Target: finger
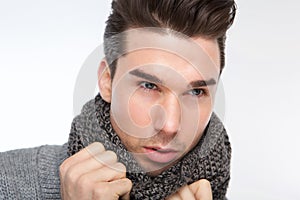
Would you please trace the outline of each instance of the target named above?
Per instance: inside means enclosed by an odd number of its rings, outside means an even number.
[[[89,146],[83,149],[77,153],[73,155],[63,162],[63,164],[62,164],[64,168],[68,168],[78,163],[85,161],[85,160],[90,158],[92,155],[96,155],[99,154],[105,150],[104,145],[98,142],[96,142],[89,145]]]
[[[132,182],[127,178],[122,178],[124,179],[120,179],[110,182],[100,182],[95,186],[97,187],[94,191],[94,195],[92,196],[96,199],[116,200],[120,197],[123,199],[129,200],[129,194],[132,187]]]
[[[195,200],[195,198],[194,193],[190,190],[189,186],[184,186],[180,188],[178,192],[179,195],[181,199],[184,199]]]
[[[112,165],[116,163],[117,161],[117,157],[115,153],[111,151],[105,151],[97,155],[90,155],[92,156],[88,159],[76,164],[72,166],[67,170],[66,175],[71,178],[72,178],[73,181],[75,181],[81,176],[92,171],[103,168],[103,167]]]
[[[132,184],[131,180],[127,179],[129,178],[123,178],[125,179],[120,179],[109,183],[112,185],[114,190],[113,193],[118,195],[122,199],[129,200],[129,195],[132,188]]]
[[[212,200],[212,193],[211,186],[209,181],[205,179],[202,179],[198,181],[193,183],[194,184],[189,185],[191,191],[194,193],[197,200]]]
[[[122,200],[130,200],[130,191],[128,192],[124,195],[119,198]]]
[[[165,199],[167,200],[182,200],[177,191],[176,193],[175,193],[170,196]]]
[[[123,164],[118,162],[110,166],[106,166],[96,170],[86,173],[79,177],[78,181],[80,184],[87,185],[90,183],[88,182],[108,182],[124,178],[126,178],[126,168]]]

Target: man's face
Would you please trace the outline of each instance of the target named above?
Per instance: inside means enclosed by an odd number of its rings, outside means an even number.
[[[219,73],[219,52],[218,46],[216,40],[207,40],[199,37],[197,38],[192,38],[192,42],[198,45],[202,52],[196,53],[192,49],[187,49],[185,56],[179,55],[176,51],[154,48],[138,48],[119,58],[116,73],[112,83],[111,106],[111,121],[114,129],[126,147],[128,151],[132,153],[141,166],[151,175],[157,175],[171,166],[191,150],[199,141],[209,121],[212,111],[214,99]],[[181,48],[179,42],[177,47],[173,45],[176,48]]]

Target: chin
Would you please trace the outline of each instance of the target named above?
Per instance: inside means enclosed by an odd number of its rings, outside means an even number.
[[[142,164],[140,164],[147,175],[152,177],[157,176],[167,170],[174,165],[179,162],[179,160],[183,157],[181,157],[168,163],[159,163],[150,161],[142,162]]]

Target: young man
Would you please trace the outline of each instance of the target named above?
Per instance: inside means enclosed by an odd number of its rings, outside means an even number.
[[[1,154],[0,185],[0,198],[11,199],[162,199],[225,199],[230,176],[230,161],[231,149],[227,134],[221,122],[212,111],[217,86],[224,64],[224,45],[226,32],[234,20],[235,12],[235,4],[233,0],[156,0],[149,1],[141,0],[114,0],[112,4],[112,12],[107,22],[104,39],[105,58],[101,62],[98,73],[99,94],[84,106],[81,113],[73,121],[68,143],[62,146],[44,146],[31,149],[10,151]]]

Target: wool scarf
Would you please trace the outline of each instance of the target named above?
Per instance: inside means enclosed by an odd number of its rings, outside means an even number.
[[[230,167],[231,149],[228,137],[224,127],[218,117],[213,113],[204,133],[197,145],[187,154],[175,164],[157,176],[149,176],[141,167],[133,157],[126,149],[122,142],[112,127],[110,120],[110,104],[104,101],[99,94],[96,97],[84,105],[79,115],[75,117],[72,123],[68,144],[68,151],[69,157],[94,142],[101,142],[107,150],[112,150],[117,154],[119,162],[123,163],[126,167],[127,171],[126,176],[132,181],[133,185],[130,195],[130,200],[141,199],[149,199],[157,200],[164,199],[175,192],[181,187],[201,179],[207,179],[211,184],[214,200],[224,200],[230,178]]]

